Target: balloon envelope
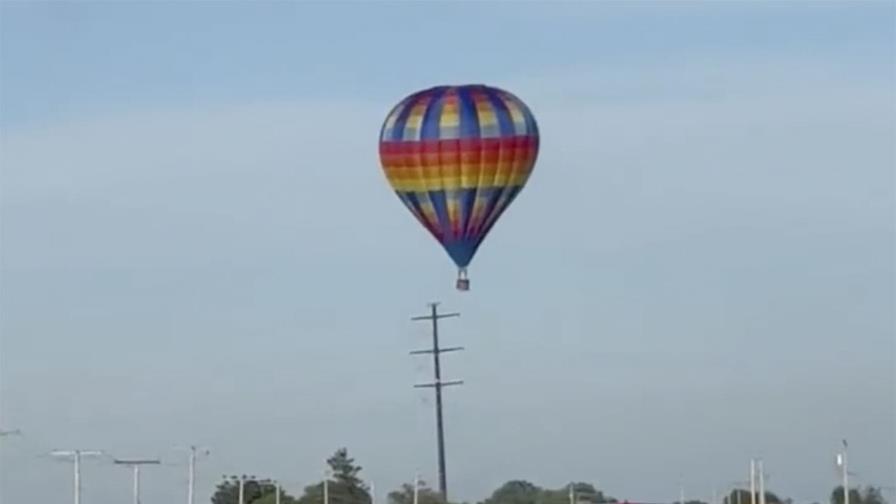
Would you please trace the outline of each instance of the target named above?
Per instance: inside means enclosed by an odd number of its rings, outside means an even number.
[[[381,163],[388,181],[400,199],[421,224],[438,240],[459,269],[464,282],[466,269],[490,230],[526,184],[536,161],[539,145],[538,127],[530,110],[520,99],[505,90],[483,85],[438,86],[413,93],[394,107],[387,116],[381,130],[379,148]]]

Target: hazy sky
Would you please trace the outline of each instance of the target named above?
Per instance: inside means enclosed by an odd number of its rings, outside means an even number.
[[[467,346],[467,352],[445,356],[445,375],[467,381],[446,395],[449,480],[454,499],[480,499],[510,477],[557,488],[571,480],[591,480],[618,498],[673,500],[683,480],[687,496],[704,498],[746,477],[749,457],[764,458],[771,490],[801,502],[824,501],[837,479],[832,457],[846,436],[857,483],[896,486],[896,297],[894,259],[896,96],[896,8],[892,2],[487,3],[35,2],[3,2],[0,6],[2,259],[1,427],[22,429],[26,436],[3,438],[0,501],[61,503],[71,498],[71,465],[45,456],[52,448],[100,448],[117,457],[163,457],[165,465],[144,472],[144,503],[169,504],[185,500],[186,455],[175,447],[196,443],[213,451],[199,463],[199,502],[204,502],[221,474],[236,472],[278,477],[295,493],[319,476],[326,456],[346,445],[382,497],[419,468],[428,482],[436,482],[432,400],[410,386],[429,377],[429,362],[406,353],[428,343],[427,326],[408,321],[435,298],[464,316],[444,323],[444,342]],[[377,138],[383,116],[404,95],[427,85],[471,82],[501,85],[524,99],[539,120],[543,148],[529,184],[481,248],[471,268],[472,291],[455,292],[453,263],[392,194],[378,165]],[[105,459],[84,462],[84,504],[119,504],[129,498],[130,474]]]

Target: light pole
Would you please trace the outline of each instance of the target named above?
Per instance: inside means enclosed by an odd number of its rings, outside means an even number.
[[[420,478],[419,473],[415,473],[414,481],[413,496],[413,504],[419,504],[419,496]]]
[[[849,487],[848,478],[847,453],[847,442],[844,438],[842,441],[843,448],[842,452],[838,453],[836,461],[838,466],[841,470],[842,475],[843,495],[844,495],[843,504],[849,504]]]
[[[330,470],[328,469],[324,471],[323,492],[323,504],[329,504],[329,478],[331,474]]]
[[[751,458],[750,463],[750,504],[756,504],[756,460]]]
[[[115,459],[114,464],[123,465],[131,467],[133,472],[133,504],[140,504],[140,466],[151,464],[156,465],[160,464],[160,461],[156,459],[150,460],[123,460]]]
[[[748,481],[733,481],[728,484],[731,489],[730,493],[723,500],[723,504],[742,504],[741,497],[742,489],[748,486],[750,482]],[[734,498],[733,500],[730,498],[733,493]]]
[[[193,445],[185,447],[181,446],[174,447],[175,450],[180,451],[189,451],[188,461],[187,490],[187,504],[194,504],[196,471],[196,464],[198,455],[209,456],[210,450]]]
[[[96,450],[56,450],[50,453],[51,456],[60,457],[69,457],[73,460],[74,474],[74,504],[80,504],[81,488],[81,477],[80,464],[82,456],[100,456],[104,454],[102,451]]]
[[[766,504],[765,487],[765,473],[763,464],[763,460],[760,459],[758,462],[759,480],[759,500],[760,504]]]

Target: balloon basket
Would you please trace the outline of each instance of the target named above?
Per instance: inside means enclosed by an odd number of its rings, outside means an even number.
[[[469,291],[469,280],[467,276],[466,270],[462,268],[458,272],[458,276],[457,280],[456,285],[457,290],[462,291]]]

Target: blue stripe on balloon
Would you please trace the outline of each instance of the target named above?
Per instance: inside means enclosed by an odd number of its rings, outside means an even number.
[[[448,89],[447,85],[433,89],[433,95],[430,99],[430,101],[425,110],[421,127],[421,131],[420,140],[438,140],[440,137],[440,120],[444,106],[444,98]]]
[[[435,191],[428,191],[429,197],[432,204],[438,220],[438,226],[443,243],[447,239],[451,237],[451,228],[447,205],[447,195],[445,190],[437,190]]]
[[[410,205],[414,213],[421,219],[425,219],[424,215],[421,208],[421,205],[416,193],[408,191],[404,192],[398,192],[399,197],[409,205]]]
[[[460,138],[480,138],[480,130],[478,116],[473,100],[471,96],[469,87],[463,86],[457,88],[458,100],[458,110],[460,126]]]
[[[518,99],[516,100],[524,114],[525,119],[527,126],[527,134],[530,136],[539,136],[538,126],[534,116],[531,111],[526,104]]]
[[[395,129],[395,125],[394,121],[391,126],[387,128],[387,126],[391,117],[397,117],[406,107],[410,100],[410,98],[406,98],[392,109],[387,116],[386,120],[383,122],[380,133],[380,137],[381,141],[389,141],[393,139]]]
[[[491,187],[486,189],[480,188],[479,193],[486,201],[482,220],[480,223],[479,227],[474,234],[467,234],[466,237],[472,239],[481,239],[484,228],[484,224],[492,213],[500,200],[505,188],[503,187]]]
[[[477,234],[477,239],[481,242],[488,234],[492,228],[497,222],[501,215],[506,211],[517,196],[523,187],[518,185],[503,188],[497,191],[503,196],[503,201],[497,199],[487,215],[486,221],[490,221],[490,223],[481,228]]]
[[[477,188],[468,188],[457,191],[456,197],[458,204],[460,216],[460,224],[459,228],[461,236],[465,236],[469,221],[472,214],[473,207],[475,203],[477,192]]]
[[[390,140],[395,141],[401,141],[403,138],[408,118],[413,107],[417,100],[416,98],[409,101],[397,117],[390,135]]]
[[[486,95],[495,113],[499,126],[501,136],[511,136],[515,135],[515,130],[511,114],[503,99],[500,98],[494,91],[488,90]]]
[[[409,98],[405,107],[396,119],[390,140],[395,141],[402,141],[404,137],[407,126],[407,121],[411,112],[417,104],[429,94],[432,90],[428,89],[414,94]]]

